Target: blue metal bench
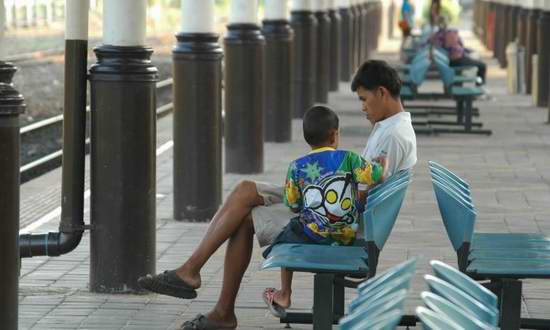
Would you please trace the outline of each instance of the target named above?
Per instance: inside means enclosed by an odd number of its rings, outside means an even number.
[[[432,182],[437,201],[448,236],[457,254],[459,269],[475,279],[492,281],[486,286],[500,296],[501,323],[502,329],[517,329],[521,326],[528,328],[550,328],[550,320],[534,319],[521,319],[521,298],[522,284],[521,279],[530,278],[550,278],[550,238],[537,233],[531,234],[499,233],[475,233],[474,230],[477,213],[474,206],[460,195],[459,191],[466,191],[471,198],[469,186],[465,181],[441,165],[434,162],[429,162],[430,171],[432,175]],[[446,181],[438,179],[436,173],[455,179]]]
[[[410,284],[412,278],[416,269],[416,257],[389,269],[383,273],[360,284],[357,291],[357,297],[349,304],[349,314],[339,320],[339,325],[341,330],[357,329],[364,329],[368,325],[372,326],[371,322],[380,315],[389,311],[398,310],[403,314],[404,304]]]
[[[378,262],[378,257],[393,227],[405,196],[406,190],[410,181],[410,172],[397,174],[389,178],[376,189],[367,199],[367,206],[363,214],[365,240],[361,246],[328,246],[305,244],[281,244],[274,247],[262,265],[262,269],[279,267],[294,271],[314,273],[314,292],[313,313],[287,313],[286,317],[281,318],[281,323],[313,323],[315,329],[330,329],[344,314],[344,287],[357,287],[359,283],[346,279],[347,276],[369,278],[375,275]]]
[[[425,276],[431,292],[422,292],[421,297],[425,305],[435,312],[443,316],[456,323],[464,329],[473,329],[486,330],[495,329],[498,321],[497,297],[483,286],[456,269],[442,262],[433,259],[430,263],[435,277],[429,275]]]

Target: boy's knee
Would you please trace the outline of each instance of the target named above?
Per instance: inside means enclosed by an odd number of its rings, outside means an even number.
[[[238,198],[248,202],[250,202],[246,204],[255,205],[259,197],[256,184],[254,181],[247,180],[243,180],[235,187],[234,191],[237,195]]]

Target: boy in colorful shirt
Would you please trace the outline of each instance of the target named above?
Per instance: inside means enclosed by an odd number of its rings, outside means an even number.
[[[304,114],[303,125],[304,137],[312,149],[310,153],[292,162],[289,167],[286,180],[284,195],[284,202],[293,212],[297,214],[276,238],[273,244],[264,251],[264,257],[268,256],[274,245],[284,243],[297,243],[335,245],[350,245],[354,242],[358,225],[357,221],[366,193],[358,190],[375,184],[382,180],[384,167],[376,162],[369,163],[353,152],[342,150],[336,150],[339,141],[338,118],[334,112],[325,106],[315,106]],[[284,316],[286,306],[281,306],[274,301],[275,289],[269,288],[264,291],[263,297],[271,312],[278,317]],[[288,306],[290,302],[292,272],[282,268],[281,279],[283,288],[277,293],[278,297],[288,298]]]

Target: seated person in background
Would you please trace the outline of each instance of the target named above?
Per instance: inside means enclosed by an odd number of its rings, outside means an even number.
[[[477,67],[477,76],[478,78],[477,85],[485,84],[486,80],[486,64],[469,56],[469,53],[465,47],[461,38],[460,38],[458,30],[454,29],[448,29],[442,21],[439,31],[434,34],[431,39],[431,43],[435,46],[445,49],[448,53],[450,61],[450,66],[454,67],[461,66],[473,66]]]
[[[358,225],[357,220],[366,196],[366,188],[375,184],[383,179],[384,171],[384,156],[372,162],[368,162],[353,152],[337,149],[339,142],[339,120],[337,115],[326,106],[314,106],[305,113],[303,121],[303,130],[304,138],[311,147],[311,151],[306,155],[292,162],[288,169],[283,199],[292,212],[297,214],[263,253],[266,258],[274,246],[283,243],[321,244],[326,245],[350,245],[354,242]],[[263,299],[274,316],[281,317],[285,315],[285,307],[274,302],[275,288],[267,288],[263,294]],[[279,298],[290,301],[292,276],[292,271],[281,269],[281,288],[278,292]]]

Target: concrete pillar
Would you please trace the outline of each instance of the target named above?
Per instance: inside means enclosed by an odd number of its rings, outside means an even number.
[[[218,42],[219,36],[216,32],[214,15],[215,7],[214,0],[205,0],[198,2],[194,0],[183,0],[181,6],[181,24],[180,31],[176,36],[176,44],[173,50],[173,70],[174,78],[173,93],[174,105],[173,126],[174,152],[173,161],[173,187],[174,191],[173,210],[175,220],[198,221],[208,221],[214,215],[222,201],[222,119],[221,115],[222,71],[222,62],[223,54],[221,46]]]
[[[91,179],[91,224],[93,228],[90,237],[91,258],[90,291],[108,293],[137,292],[142,290],[137,283],[138,276],[156,273],[156,124],[156,83],[158,79],[157,70],[150,61],[152,49],[145,46],[147,0],[105,0],[103,10],[103,44],[94,50],[99,61],[90,68],[92,122]]]
[[[341,51],[342,47],[341,40],[341,33],[342,27],[341,18],[338,5],[337,0],[328,0],[328,10],[329,16],[331,23],[330,28],[331,26],[330,40],[331,38],[330,59],[329,84],[329,91],[337,91],[339,88],[340,75],[341,67]]]
[[[495,41],[493,53],[493,57],[499,59],[499,63],[501,58],[501,57],[504,46],[503,38],[504,34],[504,29],[495,29]],[[495,3],[495,26],[500,26],[504,22],[504,18],[505,6],[500,3]],[[502,67],[502,62],[501,65]]]
[[[12,79],[17,69],[9,63],[0,62],[0,188],[0,214],[2,214],[2,230],[0,230],[0,264],[2,268],[0,275],[0,322],[2,329],[11,330],[18,330],[18,291],[20,262],[18,236],[19,228],[20,177],[19,173],[20,163],[20,155],[19,116],[25,109],[23,96],[12,86]]]
[[[340,40],[341,38],[340,57],[340,80],[346,82],[351,80],[353,65],[353,50],[352,46],[353,34],[353,19],[351,11],[351,0],[339,0],[338,3],[341,20],[341,33]]]
[[[330,61],[331,37],[331,24],[328,12],[327,0],[314,0],[312,9],[314,12],[318,22],[317,37],[317,76],[316,102],[324,103],[328,103],[328,95],[330,83]]]
[[[264,110],[264,61],[265,41],[258,26],[257,11],[258,5],[257,0],[232,0],[229,17],[228,31],[224,39],[225,49],[225,121],[224,125],[226,172],[246,174],[259,173],[263,172]]]
[[[291,0],[291,26],[294,32],[294,39],[292,55],[293,60],[292,87],[292,106],[293,118],[302,118],[305,111],[311,107],[315,102],[317,79],[317,62],[318,58],[316,53],[317,45],[317,32],[318,24],[312,10],[311,0]]]
[[[293,74],[292,51],[293,32],[289,23],[288,7],[286,1],[274,0],[266,0],[265,5],[265,16],[263,22],[262,33],[266,41],[266,48],[265,59],[266,63],[265,80],[266,84],[264,102],[265,115],[264,117],[265,141],[272,142],[290,142],[292,130],[291,124],[292,118],[292,78]]]

